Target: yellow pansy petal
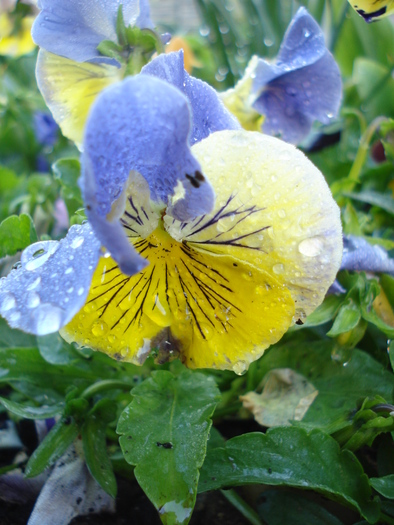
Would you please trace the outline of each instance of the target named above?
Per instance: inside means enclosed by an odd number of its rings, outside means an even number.
[[[40,50],[37,62],[37,77],[38,85],[43,96],[56,121],[60,126],[64,135],[80,145],[83,139],[83,131],[89,110],[97,95],[106,87],[115,82],[120,81],[123,77],[123,70],[107,64],[78,63],[68,59]]]
[[[368,22],[374,21],[379,19],[390,15],[394,13],[394,0],[349,0],[350,3],[355,10]]]
[[[102,259],[94,275],[90,293],[85,306],[61,332],[65,339],[103,351],[113,357],[141,364],[152,347],[158,347],[164,360],[172,355],[179,356],[190,368],[213,367],[224,369],[234,369],[238,374],[246,370],[250,362],[258,358],[269,345],[277,341],[289,327],[294,313],[294,303],[287,289],[266,273],[225,255],[219,256],[198,252],[173,240],[160,226],[146,239],[132,238],[135,248],[151,261],[151,265],[135,276],[129,277],[122,274],[113,260],[109,258]]]
[[[28,54],[36,48],[31,36],[31,27],[35,17],[25,17],[22,21],[20,31],[14,34],[12,33],[13,25],[7,13],[3,13],[0,17],[0,55],[4,55],[16,57]]]
[[[178,223],[168,216],[164,218],[170,235],[195,250],[229,255],[275,276],[278,281],[289,289],[296,305],[295,320],[302,319],[311,312],[321,303],[339,268],[342,256],[342,236],[339,209],[332,197],[324,177],[314,165],[296,148],[273,137],[245,131],[222,131],[214,134],[192,147],[193,153],[200,162],[204,173],[212,185],[217,196],[215,209],[212,213],[187,224]]]

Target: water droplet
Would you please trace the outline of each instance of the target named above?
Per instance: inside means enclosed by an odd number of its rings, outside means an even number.
[[[80,236],[78,236],[72,241],[71,246],[72,249],[76,249],[82,245],[84,241],[84,237]]]
[[[271,47],[273,44],[274,43],[272,39],[266,37],[265,39],[264,37],[264,43],[266,47]]]
[[[248,367],[246,362],[242,361],[239,361],[233,365],[233,371],[238,375],[242,375],[246,373]]]
[[[91,328],[93,335],[98,337],[104,335],[108,332],[108,325],[103,321],[101,320],[94,322]]]
[[[273,272],[276,274],[280,274],[284,272],[284,265],[280,263],[279,264],[275,264],[273,267]]]
[[[67,274],[67,275],[73,272],[74,271],[72,267],[70,267],[66,269],[65,274]]]
[[[39,268],[58,250],[59,244],[55,242],[50,243],[48,242],[45,248],[37,249],[32,255],[30,259],[26,263],[25,268],[29,271],[33,271]]]
[[[14,323],[16,322],[20,319],[21,315],[20,312],[16,311],[17,312],[13,312],[9,317],[9,321],[12,323]]]
[[[311,35],[311,33],[308,29],[304,29],[304,37],[307,38]]]
[[[286,213],[285,210],[281,209],[279,210],[278,211],[278,215],[280,218],[284,218],[286,217]]]
[[[323,248],[323,240],[317,236],[313,238],[305,239],[298,245],[298,249],[301,254],[308,257],[314,257],[318,255],[322,252]]]
[[[59,308],[51,304],[45,304],[36,310],[36,327],[35,331],[37,335],[46,335],[58,331],[61,326],[62,316],[62,310]]]
[[[16,304],[16,302],[15,298],[12,294],[8,293],[9,294],[6,294],[3,300],[1,308],[2,312],[5,312],[15,308]]]
[[[78,293],[77,291],[78,296],[81,296],[84,292],[84,287],[80,287],[78,290]]]
[[[19,261],[15,263],[12,267],[13,270],[15,270],[19,269],[22,265],[23,264]]]
[[[26,306],[29,308],[36,308],[40,303],[41,302],[40,297],[36,292],[30,292],[27,296],[26,302]]]
[[[210,33],[210,29],[206,26],[202,26],[199,31],[201,36],[205,37],[209,35]]]
[[[41,282],[41,277],[37,277],[33,282],[26,287],[27,292],[28,291],[31,291],[37,288]]]
[[[200,329],[196,328],[196,333],[199,338],[205,340],[209,340],[213,337],[215,333],[214,329],[211,325],[204,323],[200,323],[199,327]]]
[[[71,287],[67,289],[67,293],[72,293],[74,291],[74,287],[71,286]]]

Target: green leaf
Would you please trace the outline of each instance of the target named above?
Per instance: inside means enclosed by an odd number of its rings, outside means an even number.
[[[15,255],[18,251],[22,250],[31,244],[37,241],[37,235],[33,221],[29,215],[21,214],[20,216],[12,215],[0,223],[0,258],[10,255]]]
[[[365,397],[370,396],[380,395],[390,403],[393,399],[394,375],[386,370],[367,353],[354,349],[349,352],[343,361],[337,359],[337,346],[331,341],[319,341],[314,343],[288,343],[282,346],[274,347],[265,354],[263,359],[259,361],[259,371],[262,377],[272,369],[283,368],[290,368],[304,376],[319,392],[317,396],[302,420],[296,424],[308,429],[319,428],[329,433],[336,431],[351,424],[351,419]]]
[[[36,346],[36,340],[35,336],[31,335],[15,329],[10,328],[6,321],[2,318],[0,318],[0,349],[7,348],[32,348]]]
[[[380,514],[378,504],[372,500],[372,492],[366,475],[356,457],[349,450],[341,451],[336,441],[321,431],[315,430],[308,434],[304,429],[288,427],[270,429],[266,434],[258,433],[250,433],[228,440],[225,447],[209,451],[201,471],[199,486],[199,493],[227,486],[234,486],[252,484],[282,485],[314,490],[328,497],[353,506],[369,521],[375,522]]]
[[[113,421],[116,416],[116,404],[112,401],[104,399],[97,403],[88,415],[81,429],[83,448],[86,462],[90,472],[94,478],[107,493],[115,499],[117,490],[117,485],[111,462],[109,458],[106,443],[106,430],[107,424]]]
[[[66,365],[70,363],[74,362],[79,358],[70,345],[65,342],[58,333],[55,333],[44,336],[37,337],[38,348],[42,357],[50,364]]]
[[[62,190],[61,195],[65,202],[70,217],[75,214],[77,210],[83,207],[84,205],[80,189],[78,184],[78,180],[80,176],[80,163],[77,159],[67,158],[63,158],[54,163],[52,167],[55,179],[59,180]]]
[[[97,49],[102,55],[113,58],[121,62],[123,58],[121,52],[122,54],[122,47],[110,40],[103,40],[97,47]]]
[[[380,494],[389,499],[394,499],[394,474],[378,478],[370,478],[370,482],[373,488]]]
[[[59,421],[52,429],[32,455],[29,460],[26,467],[25,472],[26,477],[33,477],[39,474],[54,463],[65,453],[68,448],[78,436],[78,428],[74,421],[69,418],[64,418]]]
[[[210,419],[218,399],[219,392],[212,377],[208,377],[202,374],[185,370],[176,376],[166,371],[157,371],[152,373],[152,377],[146,380],[132,391],[135,400],[121,413],[117,430],[120,435],[120,444],[127,462],[136,466],[135,475],[138,482],[159,513],[163,524],[186,524],[190,519],[195,502],[200,468],[204,460],[211,423]]]
[[[269,490],[264,492],[261,498],[263,501],[258,504],[258,513],[267,525],[342,525],[341,521],[317,503],[307,498],[300,492],[293,492],[278,490]]]
[[[333,295],[329,295],[319,307],[311,314],[307,317],[304,323],[303,327],[311,327],[318,326],[327,322],[328,322],[334,318],[344,298],[339,296]]]
[[[328,336],[333,337],[343,333],[351,330],[356,327],[359,322],[361,318],[360,307],[349,297],[341,306],[331,329],[327,334]]]
[[[18,403],[2,397],[0,397],[0,401],[8,411],[20,417],[28,419],[44,419],[53,417],[62,413],[64,408],[64,403],[59,403],[55,405],[32,406],[27,404]]]
[[[123,46],[127,44],[126,27],[123,14],[123,5],[121,4],[120,3],[117,13],[116,28],[116,32],[118,39],[120,45]]]
[[[384,210],[389,214],[394,215],[394,198],[390,195],[370,190],[364,190],[360,193],[348,192],[344,192],[343,195],[352,199],[372,205],[377,206]]]

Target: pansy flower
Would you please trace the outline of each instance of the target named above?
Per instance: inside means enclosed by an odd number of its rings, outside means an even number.
[[[326,47],[322,30],[305,8],[301,7],[297,12],[286,32],[275,62],[269,62],[256,56],[252,57],[244,76],[234,88],[224,93],[222,97],[225,104],[238,118],[245,129],[261,130],[265,133],[278,136],[289,142],[299,144],[309,132],[315,119],[327,125],[338,112],[341,99],[342,87],[340,71],[333,57]]]
[[[128,78],[102,92],[94,103],[87,122],[82,155],[83,172],[81,182],[89,223],[72,227],[66,238],[59,243],[49,241],[30,246],[22,255],[21,266],[0,283],[0,312],[12,326],[34,333],[45,334],[59,329],[66,340],[102,351],[115,358],[142,364],[152,348],[159,349],[161,361],[177,355],[190,368],[213,367],[242,372],[272,344],[279,340],[293,322],[301,322],[322,300],[340,265],[342,250],[342,238],[339,212],[323,176],[299,150],[275,138],[239,129],[222,130],[201,136],[202,117],[198,127],[198,107],[189,103],[200,98],[185,85],[184,93],[164,80],[145,73]]]
[[[360,15],[369,23],[380,19],[384,17],[392,15],[394,12],[394,0],[349,0],[349,2],[359,15]]]
[[[133,52],[133,46],[126,40],[148,35],[153,43],[161,39],[152,30],[153,24],[150,18],[148,0],[108,0],[104,2],[97,0],[67,0],[39,0],[38,6],[41,10],[32,28],[33,39],[40,47],[37,63],[36,73],[38,85],[46,103],[66,137],[81,145],[84,125],[91,105],[98,94],[106,87],[123,79],[127,72],[127,56]],[[99,46],[107,43],[105,50],[112,49],[111,57],[104,55]],[[145,30],[142,34],[138,29]],[[139,47],[136,41],[135,48]]]

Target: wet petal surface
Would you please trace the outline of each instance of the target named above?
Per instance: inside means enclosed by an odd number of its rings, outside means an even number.
[[[185,71],[184,66],[183,51],[159,55],[142,69],[141,73],[157,77],[177,87],[187,98],[191,104],[192,116],[192,130],[189,140],[191,145],[205,138],[214,132],[226,129],[240,129],[239,123],[225,107],[219,98],[217,92],[205,82],[191,76]]]
[[[46,51],[40,50],[38,57],[36,71],[38,85],[46,103],[51,111],[55,120],[61,128],[64,135],[78,145],[82,145],[84,128],[89,110],[97,95],[106,87],[121,80],[124,72],[114,66],[103,64],[79,63],[53,54]]]
[[[100,256],[100,244],[94,235],[88,223],[80,226],[72,226],[66,238],[61,241],[45,241],[36,243],[28,247],[22,254],[20,267],[14,270],[6,277],[0,281],[0,314],[7,320],[11,327],[20,329],[26,332],[43,335],[57,331],[62,326],[71,320],[85,302],[89,289],[92,276]]]
[[[122,5],[124,18],[126,25],[137,25],[141,23],[148,24],[144,27],[153,27],[149,17],[149,10],[146,0],[142,1],[141,6],[138,0],[41,0],[38,5],[41,10],[33,26],[32,33],[34,41],[42,48],[49,52],[78,62],[93,61],[98,61],[102,63],[117,64],[116,60],[100,55],[96,47],[104,40],[117,41],[116,30],[116,19],[119,6]]]
[[[214,202],[213,190],[201,171],[200,165],[191,152],[188,143],[190,128],[190,112],[187,100],[176,88],[161,80],[145,75],[140,75],[125,80],[103,92],[94,104],[87,123],[82,161],[83,173],[81,184],[89,218],[97,235],[119,263],[131,255],[130,246],[125,236],[120,235],[121,230],[116,224],[116,219],[121,216],[121,212],[114,213],[114,208],[121,208],[127,200],[126,194],[134,183],[130,178],[132,172],[139,172],[148,184],[151,199],[155,202],[158,210],[166,208],[176,217],[183,220],[195,217],[211,210]],[[109,228],[103,221],[114,224],[113,236],[105,234],[104,227]],[[134,274],[123,265],[123,271]],[[122,256],[122,243],[125,251]]]

